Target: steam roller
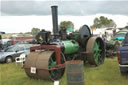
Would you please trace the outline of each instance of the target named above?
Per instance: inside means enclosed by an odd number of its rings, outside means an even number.
[[[53,33],[52,33],[49,31],[42,30],[36,35],[35,39],[36,45],[30,48],[30,53],[25,62],[24,67],[26,73],[28,77],[35,79],[51,80],[53,81],[61,79],[61,78],[64,74],[65,70],[65,63],[66,61],[79,60],[83,60],[85,64],[86,61],[92,65],[93,65],[97,66],[104,63],[105,51],[104,44],[103,40],[99,37],[93,36],[91,33],[90,28],[86,25],[81,26],[79,30],[80,31],[74,31],[73,28],[66,28],[64,27],[59,30],[58,29],[58,21],[57,6],[53,6],[51,7],[52,11],[53,29]]]

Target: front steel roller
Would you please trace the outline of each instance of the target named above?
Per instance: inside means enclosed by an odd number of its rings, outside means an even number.
[[[24,67],[26,73],[30,78],[39,79],[46,80],[50,80],[55,81],[53,80],[58,80],[63,76],[64,72],[65,69],[63,68],[55,68],[56,64],[57,65],[56,61],[55,52],[53,51],[41,51],[39,52],[31,52],[29,56],[27,57]],[[36,73],[31,73],[31,68],[34,67],[36,68]],[[64,62],[64,56],[63,58],[61,54],[61,64],[65,63]],[[54,68],[54,69],[51,68],[55,67]],[[50,70],[51,69],[53,70]]]
[[[88,52],[87,57],[88,62],[92,65],[96,65],[96,66],[103,63],[104,62],[105,52],[104,41],[99,37],[90,37],[87,43],[87,44],[86,48],[87,46],[86,51]]]

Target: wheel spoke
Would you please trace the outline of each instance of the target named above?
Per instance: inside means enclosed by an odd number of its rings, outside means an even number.
[[[56,61],[53,60],[53,56],[51,56],[49,63],[48,69],[49,68],[50,69],[52,67],[56,66]],[[54,70],[51,70],[50,72],[53,77],[54,75]]]
[[[98,65],[100,59],[101,53],[100,55],[101,50],[100,52],[100,46],[99,42],[95,41],[94,46],[94,55],[95,61]]]
[[[56,79],[54,80],[61,78],[61,77],[64,73],[64,72],[63,68],[59,68],[61,69],[57,68],[53,70],[50,70],[49,72],[50,74],[52,79]],[[55,54],[50,57],[48,67],[49,69],[56,66],[57,64]],[[63,63],[64,59],[63,58],[62,60],[63,56],[61,59],[61,62],[63,65],[64,61]]]

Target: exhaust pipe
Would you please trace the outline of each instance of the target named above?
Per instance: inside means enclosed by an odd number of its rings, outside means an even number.
[[[59,6],[51,6],[52,10],[52,16],[53,28],[54,39],[58,39],[59,35],[58,26],[58,12],[57,7]]]

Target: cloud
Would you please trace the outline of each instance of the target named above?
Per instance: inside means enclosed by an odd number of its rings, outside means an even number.
[[[7,33],[13,33],[26,32],[30,32],[33,27],[37,27],[38,28],[52,31],[53,26],[52,25],[52,17],[50,16],[0,16],[0,23],[1,23],[0,27],[0,31],[3,31]],[[91,26],[93,23],[94,18],[97,17],[104,16],[108,18],[108,19],[112,19],[116,22],[117,26],[118,27],[122,27],[126,26],[128,22],[128,18],[127,16],[117,15],[100,14],[99,14],[95,14],[97,15],[81,16],[59,16],[58,19],[58,23],[59,25],[61,21],[72,21],[74,23],[75,29],[79,29],[82,25],[87,24],[85,25]]]
[[[30,0],[22,1],[24,0],[16,1],[17,0],[13,1],[8,0],[4,1],[2,0],[1,3],[1,15],[4,16],[5,14],[8,15],[19,16],[34,15],[38,16],[51,15],[51,10],[50,6],[54,5],[58,5],[58,7],[59,15],[63,15],[80,16],[91,15],[95,14],[100,13],[115,14],[128,15],[128,10],[127,12],[128,7],[127,5],[128,1],[119,1],[121,0],[115,1],[101,0],[97,1],[99,0],[92,0],[88,1],[90,0],[85,1],[81,0],[80,1],[78,0],[73,1],[71,0],[70,1],[66,0],[67,1],[61,0],[52,0],[48,1],[44,0],[46,1],[34,0]]]

